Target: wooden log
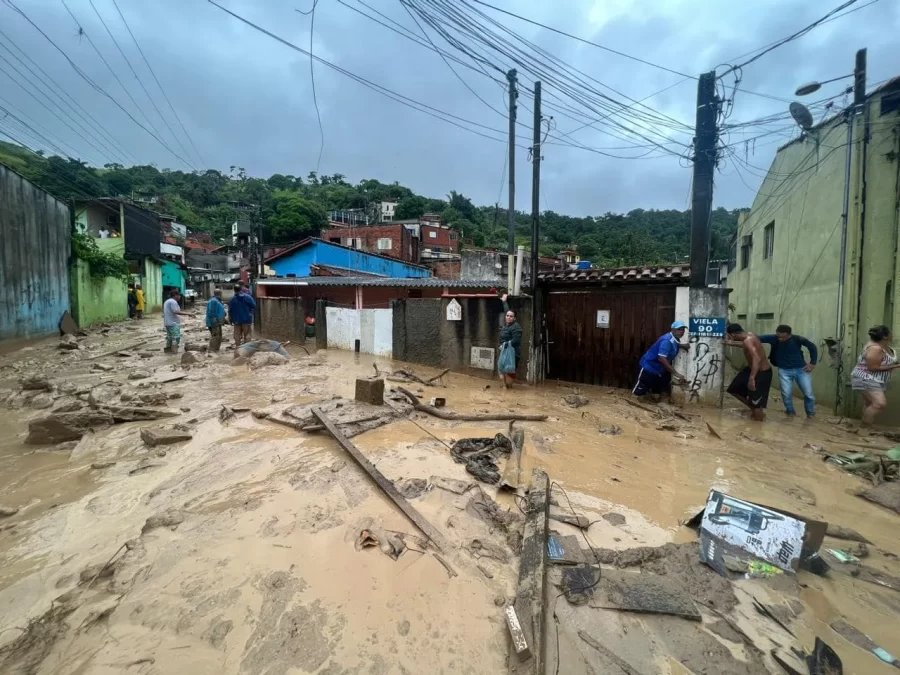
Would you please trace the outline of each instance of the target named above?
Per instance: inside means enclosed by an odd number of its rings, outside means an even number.
[[[339,443],[382,490],[391,499],[419,530],[423,532],[438,551],[449,550],[442,534],[433,527],[400,493],[392,482],[379,471],[318,407],[312,407],[311,412]]]
[[[127,351],[131,351],[152,341],[150,340],[144,340],[128,346],[111,351],[91,356],[84,360],[92,360],[114,355],[120,352]]]
[[[439,374],[426,380],[426,384],[430,384],[434,382],[436,380],[440,379],[445,375],[450,372],[450,368],[448,368],[444,370]]]
[[[621,400],[626,403],[632,406],[640,409],[644,411],[658,416],[660,413],[659,409],[653,409],[629,398],[622,397]]]
[[[513,429],[513,422],[510,422],[510,427],[509,436],[512,446],[512,450],[506,461],[503,475],[500,482],[499,487],[513,492],[517,492],[521,479],[521,463],[524,446],[524,431],[520,429]]]
[[[429,405],[422,404],[418,397],[402,387],[397,387],[397,391],[406,396],[410,401],[415,410],[426,413],[441,419],[455,421],[543,421],[547,420],[547,415],[537,414],[499,413],[477,414],[466,414],[449,412],[441,410]]]
[[[546,594],[547,556],[547,542],[549,526],[550,482],[546,472],[536,469],[532,473],[530,490],[525,501],[525,519],[522,550],[520,558],[519,584],[513,605],[531,654],[522,659],[515,644],[511,643],[508,670],[509,675],[544,675],[545,641],[545,628],[544,605]]]

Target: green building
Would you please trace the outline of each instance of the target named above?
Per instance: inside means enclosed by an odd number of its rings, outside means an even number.
[[[850,390],[850,374],[872,326],[886,323],[900,336],[898,236],[900,228],[900,78],[896,78],[869,94],[856,114],[841,113],[813,127],[779,149],[750,210],[740,218],[735,244],[736,265],[727,278],[733,312],[730,317],[756,333],[770,333],[783,322],[819,346],[820,364],[814,373],[814,389],[821,411],[858,416],[861,399]],[[882,423],[900,419],[900,377],[896,377],[888,392],[889,407],[879,418]],[[846,229],[844,225],[844,192],[849,183],[849,206]],[[741,359],[740,350],[729,350],[732,358]],[[849,124],[853,125],[852,144],[848,144]]]

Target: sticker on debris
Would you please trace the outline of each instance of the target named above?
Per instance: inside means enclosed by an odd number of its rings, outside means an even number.
[[[700,555],[702,561],[724,576],[735,570],[734,559],[747,559],[748,566],[752,566],[753,559],[764,561],[789,573],[794,573],[801,566],[814,568],[827,526],[824,522],[809,520],[795,514],[746,501],[712,490],[705,509],[687,524],[695,526],[699,521],[701,546]]]

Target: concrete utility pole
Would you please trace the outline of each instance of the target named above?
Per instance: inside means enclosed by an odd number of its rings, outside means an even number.
[[[512,291],[514,284],[515,225],[515,145],[517,85],[517,72],[514,68],[507,72],[509,107],[508,174],[509,181],[508,192],[508,281],[507,287],[508,293]]]
[[[692,193],[691,243],[690,256],[690,288],[705,288],[710,254],[711,219],[714,173],[716,164],[718,135],[717,120],[719,103],[715,92],[716,77],[715,70],[700,75],[698,83],[696,126],[694,145],[694,163]]]
[[[534,109],[532,159],[533,170],[532,201],[531,274],[531,287],[533,297],[537,286],[537,279],[539,248],[540,211],[540,178],[541,156],[541,81],[536,81],[534,87]]]

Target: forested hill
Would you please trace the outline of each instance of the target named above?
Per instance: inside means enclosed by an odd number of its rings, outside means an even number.
[[[384,199],[399,200],[395,218],[415,218],[427,212],[443,214],[444,221],[462,233],[462,240],[476,247],[506,247],[506,210],[493,206],[475,206],[469,198],[452,190],[444,200],[420,196],[397,183],[385,184],[371,178],[351,185],[343,175],[299,177],[277,174],[266,179],[251,177],[240,167],[232,167],[229,173],[210,170],[197,174],[145,166],[107,165],[100,170],[71,159],[41,155],[0,141],[0,161],[61,199],[107,196],[157,196],[156,210],[173,216],[193,230],[212,233],[217,239],[230,234],[230,225],[240,215],[228,203],[241,201],[259,205],[266,242],[293,241],[318,232],[326,223],[329,210],[360,208]],[[591,260],[597,267],[678,262],[688,257],[690,236],[690,211],[636,209],[626,214],[607,213],[593,217],[578,218],[547,211],[541,215],[541,254],[552,255],[576,243],[582,259]],[[727,257],[736,226],[738,212],[718,208],[712,215],[712,259]],[[530,244],[531,214],[517,213],[517,240],[526,245]]]

